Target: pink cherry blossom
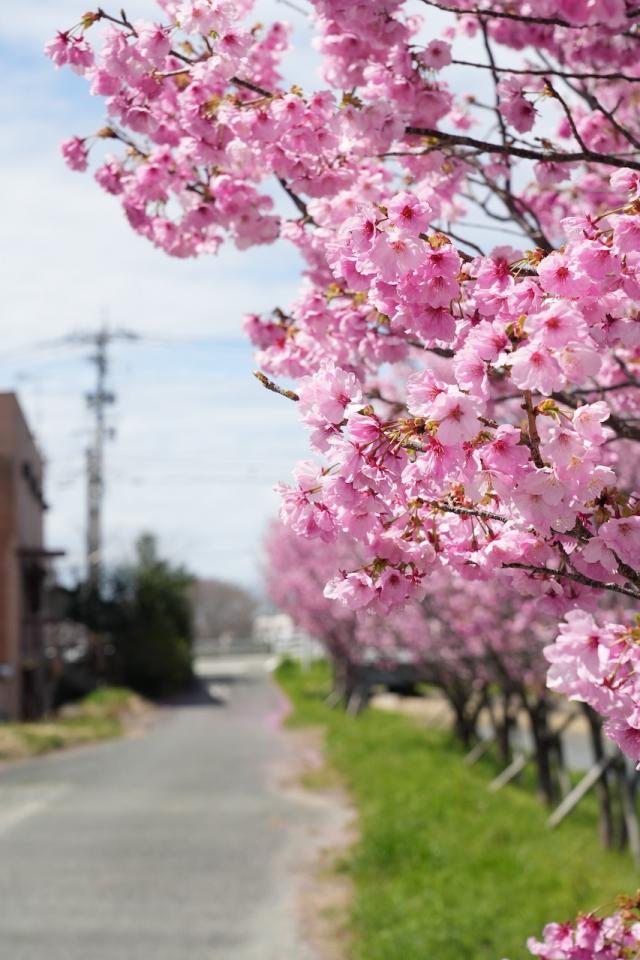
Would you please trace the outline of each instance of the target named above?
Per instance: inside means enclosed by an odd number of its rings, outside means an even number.
[[[420,54],[420,61],[426,66],[438,70],[451,63],[451,45],[442,40],[431,40]]]
[[[561,387],[564,378],[560,365],[547,347],[542,344],[534,342],[516,351],[511,362],[511,377],[517,388],[529,390],[536,390],[544,394],[553,392]]]
[[[352,402],[358,402],[361,398],[361,391],[357,380],[353,373],[344,371],[324,363],[317,373],[302,380],[299,391],[300,405],[303,415],[321,419],[337,425],[343,420],[346,407]]]
[[[61,145],[61,149],[65,162],[71,170],[82,172],[88,168],[88,150],[86,146],[86,141],[78,137],[74,137],[66,141]]]
[[[543,287],[548,293],[571,297],[578,296],[585,289],[586,283],[582,278],[579,271],[566,255],[555,252],[544,258],[538,269],[538,276]]]
[[[625,518],[607,520],[601,527],[598,532],[600,538],[607,547],[614,552],[625,563],[631,565],[637,562],[638,551],[640,547],[640,516],[630,516]]]
[[[431,405],[428,416],[437,422],[437,436],[439,441],[446,446],[460,444],[470,439],[478,433],[480,426],[478,419],[479,406],[476,399],[463,393],[455,388],[449,388],[437,395]]]
[[[394,197],[387,205],[387,210],[390,223],[399,230],[412,234],[418,234],[427,229],[432,215],[432,209],[412,193],[402,192]]]

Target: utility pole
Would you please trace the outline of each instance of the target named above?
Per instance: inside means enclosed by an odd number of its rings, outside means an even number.
[[[86,452],[87,502],[86,555],[88,585],[98,593],[101,587],[102,561],[102,509],[104,490],[104,445],[110,434],[106,419],[107,408],[115,402],[115,394],[108,389],[107,382],[109,368],[108,347],[113,341],[122,340],[130,341],[138,339],[138,334],[122,329],[111,329],[105,324],[96,331],[76,333],[66,338],[67,342],[86,344],[92,347],[94,351],[89,358],[96,368],[95,388],[85,396],[87,403],[94,415],[92,441]]]

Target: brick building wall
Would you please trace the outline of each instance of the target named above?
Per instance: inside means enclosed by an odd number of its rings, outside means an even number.
[[[43,546],[43,517],[45,506],[42,492],[43,464],[15,394],[0,392],[0,719],[12,719],[36,715],[43,709],[44,661],[43,637],[40,620],[45,568],[45,554]]]

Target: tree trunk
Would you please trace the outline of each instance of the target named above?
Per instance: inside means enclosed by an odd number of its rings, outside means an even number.
[[[551,806],[555,803],[558,797],[558,792],[554,779],[551,758],[551,739],[548,726],[547,705],[544,700],[539,700],[533,705],[526,705],[530,721],[535,752],[538,784],[538,791],[546,803]]]
[[[613,842],[613,822],[610,783],[610,777],[607,770],[598,781],[595,788],[599,809],[599,833],[602,844],[607,848],[611,847]],[[591,743],[595,762],[600,762],[604,756],[604,745],[602,736],[601,721],[597,713],[588,704],[583,704],[583,708],[588,721]]]
[[[502,696],[501,704],[502,710],[502,715],[498,718],[492,710],[492,717],[494,725],[498,755],[501,764],[506,768],[512,761],[513,757],[511,741],[511,734],[514,723],[511,713],[511,695],[505,692]]]
[[[332,708],[347,704],[349,695],[349,666],[347,661],[334,657],[332,660],[332,674],[333,676],[332,689],[327,699],[327,704]]]
[[[471,699],[467,692],[459,688],[454,689],[450,687],[442,689],[454,713],[454,735],[461,741],[467,752],[477,738],[476,725],[477,713],[470,709]]]
[[[466,705],[455,699],[451,701],[454,711],[455,716],[454,729],[455,736],[461,741],[466,750],[470,750],[473,739],[473,730],[466,712]]]

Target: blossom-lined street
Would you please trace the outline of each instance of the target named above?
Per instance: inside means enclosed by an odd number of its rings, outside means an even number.
[[[11,183],[3,292],[8,322],[0,360],[0,709],[0,941],[12,960],[525,960],[640,960],[640,72],[639,0],[136,0],[79,9],[75,0],[28,0],[0,17],[0,47],[8,51],[6,182]]]

